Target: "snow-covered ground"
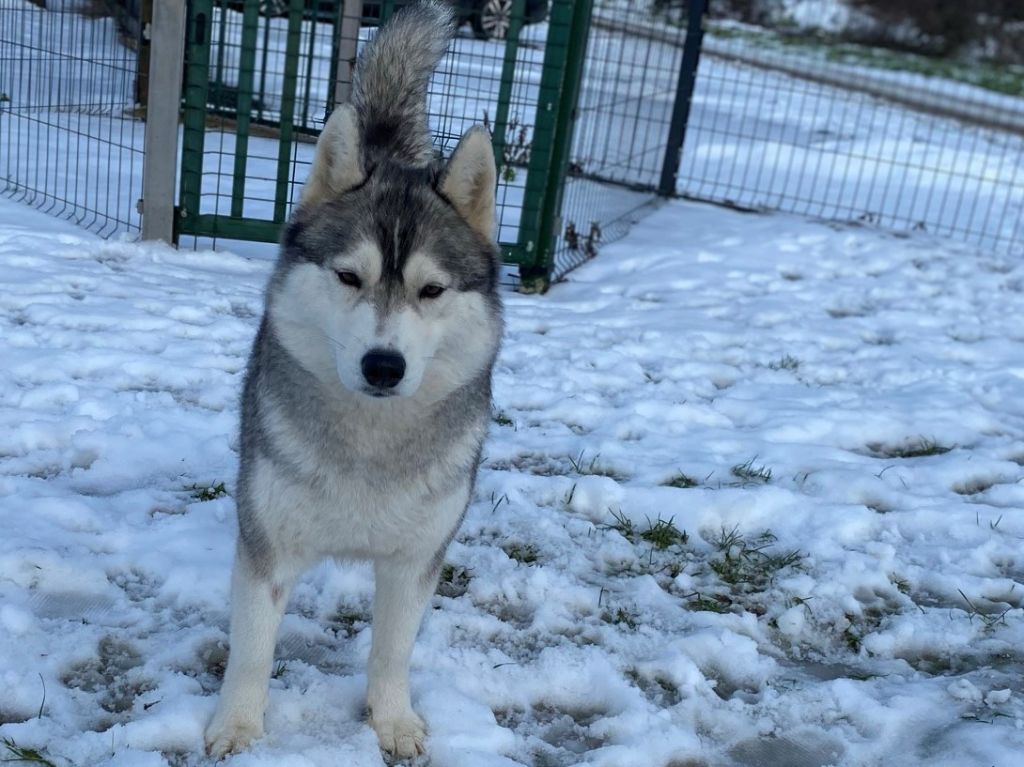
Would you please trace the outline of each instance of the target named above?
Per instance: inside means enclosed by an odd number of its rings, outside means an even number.
[[[1024,552],[1024,264],[924,237],[897,239],[869,231],[673,202],[544,296],[507,295],[508,332],[496,373],[495,416],[474,503],[455,544],[414,654],[413,699],[431,728],[428,763],[437,767],[747,765],[759,767],[1017,765],[1024,745]],[[232,255],[99,240],[9,201],[0,201],[0,736],[14,748],[37,749],[56,765],[139,767],[205,764],[200,745],[225,659],[238,389],[269,265]],[[244,766],[382,765],[373,733],[362,720],[372,580],[367,566],[324,564],[297,587],[280,635],[265,738],[226,764]]]

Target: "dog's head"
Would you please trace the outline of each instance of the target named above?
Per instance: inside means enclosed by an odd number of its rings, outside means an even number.
[[[494,239],[495,167],[488,133],[480,127],[468,131],[447,164],[426,168],[409,166],[386,158],[367,168],[360,156],[360,128],[355,111],[348,105],[336,109],[319,139],[314,162],[299,205],[285,232],[281,261],[270,290],[269,315],[275,332],[292,356],[324,382],[370,397],[415,396],[439,397],[476,377],[492,363],[501,331],[500,310],[496,287],[499,258]]]

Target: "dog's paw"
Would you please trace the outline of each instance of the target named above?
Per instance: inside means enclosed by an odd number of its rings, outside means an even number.
[[[262,717],[251,717],[235,712],[222,716],[219,710],[207,728],[205,734],[205,744],[207,755],[219,760],[228,754],[242,750],[252,742],[263,735]]]
[[[417,715],[411,711],[404,716],[389,718],[371,719],[370,724],[377,734],[380,746],[382,750],[399,758],[411,758],[424,753],[424,743],[426,735],[426,729],[423,720]]]

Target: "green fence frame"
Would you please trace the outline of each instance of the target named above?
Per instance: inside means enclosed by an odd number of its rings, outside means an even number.
[[[201,214],[204,147],[210,96],[210,53],[212,42],[214,0],[191,0],[186,28],[186,49],[181,176],[181,200],[178,212],[175,236],[188,235],[269,242],[277,242],[287,215],[287,188],[294,133],[293,125],[301,27],[306,0],[290,0],[277,165],[277,180],[273,218],[269,220],[242,217],[245,188],[246,153],[250,131],[250,118],[254,95],[255,45],[258,28],[259,0],[246,0],[243,12],[242,58],[239,69],[237,125],[230,214]]]
[[[256,97],[256,46],[259,24],[259,0],[244,0],[241,50],[238,73],[235,154],[232,165],[230,213],[202,213],[204,145],[208,117],[218,113],[223,101],[219,76],[211,78],[211,51],[214,33],[214,0],[190,0],[187,25],[180,196],[175,235],[276,242],[287,216],[288,181],[296,132],[294,121],[302,26],[307,0],[290,0],[288,7],[284,81],[280,119],[276,190],[272,218],[265,220],[242,216],[246,185],[246,156],[254,106],[259,113],[262,103]],[[533,118],[532,143],[517,239],[500,244],[505,263],[519,266],[522,290],[545,290],[550,281],[554,240],[559,228],[559,208],[572,137],[572,123],[582,70],[592,7],[591,0],[552,0],[549,15],[549,31],[544,51],[537,110]],[[495,154],[500,163],[504,151],[525,0],[514,0],[514,23],[506,39],[493,136]],[[394,1],[382,3],[381,16],[385,20],[393,9]],[[333,24],[337,33],[342,0],[338,0]],[[264,71],[259,76],[261,93]]]
[[[583,71],[593,0],[555,1],[551,8],[550,30],[546,45],[534,135],[534,148],[531,155],[523,206],[519,243],[523,257],[517,262],[520,266],[521,289],[526,292],[546,290],[550,282],[554,261],[554,243],[561,231],[560,209],[573,132],[573,123]]]

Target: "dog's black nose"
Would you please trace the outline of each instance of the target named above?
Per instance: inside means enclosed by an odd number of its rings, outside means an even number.
[[[404,375],[406,365],[403,356],[396,352],[379,349],[372,349],[362,358],[361,367],[365,380],[372,386],[380,388],[393,388],[400,382]]]

